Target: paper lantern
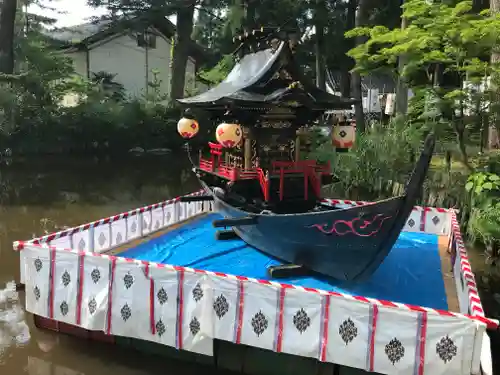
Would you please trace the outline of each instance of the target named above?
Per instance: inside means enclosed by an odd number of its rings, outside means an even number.
[[[199,125],[197,121],[193,119],[183,118],[180,119],[177,125],[177,130],[178,132],[183,138],[188,139],[192,138],[198,133],[199,129]]]
[[[337,148],[337,150],[347,150],[353,147],[355,140],[356,133],[356,129],[355,122],[354,121],[350,122],[342,122],[333,126],[332,133],[332,142],[333,146]]]
[[[216,139],[223,147],[227,148],[231,148],[237,146],[241,142],[243,133],[240,125],[232,123],[222,123],[217,127],[216,132]]]

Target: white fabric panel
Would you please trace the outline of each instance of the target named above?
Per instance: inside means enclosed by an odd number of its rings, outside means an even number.
[[[386,374],[415,374],[414,370],[419,360],[416,356],[416,352],[418,339],[418,324],[417,313],[393,308],[386,308],[379,305],[376,326],[374,352],[374,371]]]
[[[194,216],[195,214],[196,216],[196,203],[198,202],[187,202],[186,205],[186,218],[189,218]]]
[[[244,286],[244,300],[241,343],[252,346],[271,350],[275,350],[275,346],[277,335],[277,331],[276,327],[279,310],[279,291],[276,287],[247,282]]]
[[[76,324],[79,284],[79,257],[77,253],[68,251],[54,251],[55,257],[53,280],[53,319],[71,324]]]
[[[60,237],[48,242],[49,247],[50,246],[54,246],[58,248],[65,249],[69,249],[73,248],[71,241],[71,235],[65,235],[67,236]]]
[[[151,212],[151,221],[152,219],[151,229],[152,231],[156,231],[160,230],[163,226],[163,222],[164,218],[163,209],[162,207],[154,208]]]
[[[72,248],[79,251],[91,252],[93,251],[92,236],[93,228],[91,229],[80,231],[78,231],[72,234]]]
[[[320,351],[321,342],[322,316],[322,295],[315,293],[303,293],[302,291],[293,289],[283,289],[286,293],[284,297],[282,344],[282,351],[291,354],[307,357],[318,358]]]
[[[26,253],[25,253],[24,249],[20,251],[19,252],[20,272],[20,283],[22,284],[26,284],[25,270],[26,268]]]
[[[163,209],[164,213],[164,227],[170,226],[176,222],[176,211],[175,209],[176,205],[175,203],[171,203],[166,205],[165,205]]]
[[[182,332],[182,348],[186,350],[211,356],[213,355],[213,325],[212,320],[213,316],[212,301],[212,291],[206,275],[198,273],[191,273],[185,272],[184,275],[182,303],[183,301]]]
[[[22,251],[25,257],[24,268],[25,281],[26,309],[28,312],[45,317],[49,317],[50,279],[51,266],[50,261],[50,253],[47,248],[43,248],[35,246],[26,246]]]
[[[140,232],[138,213],[133,215],[129,215],[127,218],[127,241],[129,241],[140,237],[141,233]]]
[[[368,304],[356,301],[347,300],[339,297],[331,296],[329,305],[327,343],[325,361],[336,363],[347,366],[370,370],[370,350],[371,326],[373,318],[373,312],[372,307]]]
[[[150,298],[149,289],[150,283],[145,274],[145,265],[132,262],[128,262],[121,259],[117,259],[115,267],[112,284],[111,309],[111,328],[110,332],[115,335],[128,337],[143,338],[150,329]]]
[[[187,219],[188,218],[187,213],[188,204],[187,202],[183,202],[177,201],[179,202],[175,202],[177,214],[176,221],[179,222]]]
[[[142,235],[144,236],[148,234],[152,231],[152,217],[151,210],[148,210],[139,215],[143,216],[142,217]]]
[[[111,227],[109,223],[94,227],[93,233],[94,239],[94,252],[100,253],[108,250],[111,246]]]
[[[405,224],[403,231],[410,232],[420,232],[421,216],[422,218],[421,211],[417,210],[412,210],[412,211]]]
[[[124,243],[127,239],[127,220],[124,218],[115,221],[111,223],[111,247],[116,247]]]
[[[149,331],[149,340],[175,348],[179,348],[177,340],[178,336],[177,318],[178,316],[180,299],[178,298],[179,278],[179,273],[172,269],[168,268],[151,267],[150,272],[150,276],[154,282],[153,290],[154,302],[154,316],[155,332],[153,335],[150,328]],[[147,340],[148,335],[145,336]]]
[[[472,359],[474,348],[475,323],[471,321],[440,316],[438,315],[428,315],[427,320],[427,335],[425,338],[425,374],[458,375],[469,375],[471,372]]]
[[[446,212],[439,212],[435,210],[425,212],[425,232],[434,234],[439,235],[444,235],[449,234],[449,225],[451,218],[450,213]]]
[[[80,282],[83,283],[82,287],[81,308],[80,312],[81,320],[80,325],[85,328],[90,330],[105,331],[106,327],[107,315],[109,301],[108,298],[109,280],[111,268],[110,257],[102,256],[98,256],[86,255],[83,260],[83,276]]]
[[[213,310],[213,337],[219,339],[231,342],[239,343],[238,338],[238,327],[241,308],[240,302],[244,302],[241,298],[240,292],[243,288],[242,282],[240,281],[212,276],[209,281],[213,290],[213,296],[212,300],[214,312]]]

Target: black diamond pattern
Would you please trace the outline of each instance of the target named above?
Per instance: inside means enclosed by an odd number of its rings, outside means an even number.
[[[158,300],[160,304],[161,305],[165,304],[168,300],[168,295],[164,288],[163,287],[158,291],[157,296]]]
[[[229,305],[227,301],[227,300],[223,294],[222,294],[216,298],[213,304],[213,307],[216,314],[219,319],[220,319],[227,313],[229,309]]]
[[[102,246],[104,245],[106,241],[106,237],[104,233],[102,232],[101,232],[98,238],[99,245]]]
[[[258,336],[260,336],[268,327],[268,320],[264,314],[260,311],[254,315],[251,321],[251,324],[253,328],[254,333]]]
[[[137,223],[135,222],[133,222],[130,229],[131,231],[131,233],[135,233],[137,230]]]
[[[435,216],[432,218],[432,222],[435,224],[433,225],[437,225],[440,221],[439,217]]]
[[[39,288],[37,287],[39,286],[35,286],[33,290],[34,296],[37,301],[40,299],[41,293]]]
[[[166,332],[166,327],[164,323],[163,323],[161,319],[155,324],[156,331],[160,337]]]
[[[349,318],[348,319],[343,321],[339,328],[339,334],[344,342],[345,342],[346,346],[356,338],[358,334],[358,331],[356,326],[353,321]]]
[[[446,364],[446,363],[451,361],[457,354],[457,347],[453,341],[449,336],[444,336],[436,345],[436,352],[442,361]]]
[[[37,272],[40,272],[43,267],[43,265],[42,261],[38,258],[34,260],[34,265]]]
[[[128,289],[134,284],[134,277],[129,273],[127,273],[123,278],[124,284],[127,290]]]
[[[408,219],[408,225],[412,228],[415,226],[416,222],[415,223],[414,219],[410,219],[409,221]]]
[[[94,268],[91,273],[92,282],[93,281],[96,285],[99,281],[101,276],[100,273],[99,269],[95,268]]]
[[[91,315],[92,315],[96,312],[97,308],[97,303],[94,297],[93,297],[89,300],[88,304],[88,308]]]
[[[200,323],[196,317],[193,317],[189,325],[190,330],[192,335],[194,336],[198,335],[197,334],[200,330]]]
[[[339,134],[342,138],[346,137],[347,133],[343,130],[342,129],[339,133]]]
[[[385,347],[385,352],[389,360],[390,360],[393,365],[397,362],[398,362],[403,358],[405,353],[405,349],[401,342],[396,338],[393,338]]]
[[[199,283],[193,288],[192,292],[192,296],[195,301],[198,302],[203,298],[204,294],[202,289]]]
[[[65,316],[66,316],[69,311],[69,307],[66,301],[63,301],[60,305],[60,310],[62,315]]]
[[[79,251],[83,251],[85,249],[86,243],[84,239],[82,238],[81,238],[78,244],[78,249]]]
[[[116,244],[118,244],[122,243],[123,239],[123,237],[121,233],[118,233],[116,236]]]
[[[67,270],[64,270],[66,271],[62,274],[61,279],[64,286],[65,287],[66,287],[70,284],[71,280],[70,274],[69,274]]]
[[[172,216],[170,211],[169,210],[166,214],[166,218],[165,219],[167,223],[169,223],[171,219],[171,215]]]
[[[126,322],[132,315],[132,313],[130,308],[127,303],[121,308],[121,310],[120,311],[122,319]]]
[[[301,334],[307,330],[310,325],[311,320],[310,319],[306,312],[302,307],[301,309],[297,311],[293,318],[293,323],[296,328]]]

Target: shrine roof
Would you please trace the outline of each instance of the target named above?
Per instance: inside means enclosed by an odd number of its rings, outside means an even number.
[[[244,52],[230,73],[221,83],[209,90],[198,95],[178,100],[182,105],[192,107],[201,107],[205,109],[215,109],[225,106],[235,105],[246,107],[254,105],[262,105],[298,107],[306,107],[312,110],[324,111],[334,109],[350,109],[355,100],[343,98],[320,89],[303,77],[301,70],[294,61],[294,55],[288,40],[279,40],[275,38],[265,43],[260,43],[245,47],[244,42],[240,47]]]

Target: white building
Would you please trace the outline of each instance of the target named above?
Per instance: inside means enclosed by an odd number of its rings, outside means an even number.
[[[67,28],[49,31],[46,35],[61,43],[61,51],[71,58],[76,72],[82,76],[91,79],[93,73],[104,72],[115,75],[114,81],[123,85],[127,94],[136,97],[146,94],[148,89],[148,83],[154,79],[152,72],[156,72],[156,78],[161,81],[160,88],[161,92],[167,95],[170,91],[172,43],[172,38],[175,34],[175,26],[168,19],[164,18],[158,23],[137,19],[116,22],[104,21],[83,24]],[[193,42],[190,48],[190,53],[186,70],[186,94],[207,90],[206,85],[196,78],[196,73],[204,54],[203,48]]]

